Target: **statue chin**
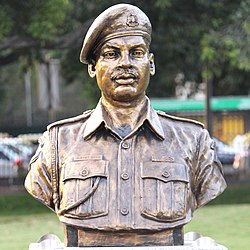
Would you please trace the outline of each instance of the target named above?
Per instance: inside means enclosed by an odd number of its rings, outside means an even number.
[[[136,93],[136,89],[130,86],[131,87],[125,86],[127,87],[121,86],[121,88],[119,87],[120,88],[116,91],[115,95],[108,98],[112,104],[113,103],[119,102],[124,103],[128,102],[130,103],[137,102],[142,96],[144,97],[145,95],[139,95]]]

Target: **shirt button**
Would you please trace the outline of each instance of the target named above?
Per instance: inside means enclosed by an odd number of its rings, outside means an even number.
[[[130,146],[128,142],[126,141],[122,143],[122,148],[124,149],[128,149]]]
[[[128,173],[123,173],[122,172],[121,177],[123,180],[128,180],[129,178],[129,177]]]
[[[125,216],[126,215],[130,212],[129,211],[127,208],[122,208],[121,210],[121,214]]]

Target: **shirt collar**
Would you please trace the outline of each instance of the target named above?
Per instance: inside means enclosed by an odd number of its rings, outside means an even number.
[[[87,120],[83,135],[84,139],[85,139],[95,132],[99,126],[103,123],[108,127],[107,122],[108,121],[104,118],[106,117],[103,110],[101,99],[100,99],[95,109],[91,114],[88,120]],[[149,99],[146,97],[147,104],[146,111],[144,116],[142,116],[142,117],[138,127],[137,125],[135,129],[136,130],[143,125],[143,123],[147,120],[152,130],[156,135],[162,139],[166,139],[165,138],[162,126],[159,117],[157,113],[151,106]]]
[[[147,100],[147,114],[146,118],[149,123],[152,130],[155,133],[162,139],[166,139],[165,138],[163,130],[159,117],[157,113],[152,107],[150,103],[150,101],[146,96]]]
[[[100,126],[103,121],[104,123],[103,113],[102,108],[101,99],[100,99],[96,107],[92,113],[91,114],[88,120],[87,120],[83,135],[84,139],[85,139],[91,134]]]

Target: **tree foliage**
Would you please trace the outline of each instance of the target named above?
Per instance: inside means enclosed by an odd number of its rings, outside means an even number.
[[[231,10],[225,18],[218,18],[213,21],[212,25],[208,31],[201,39],[201,53],[200,58],[204,66],[203,73],[207,78],[214,78],[217,84],[221,87],[217,89],[217,94],[249,94],[250,86],[249,82],[250,62],[250,1],[248,0],[238,1],[237,4],[232,4]]]
[[[70,2],[67,0],[47,0],[43,1],[33,0],[22,1],[16,0],[9,1],[1,1],[0,21],[1,25],[0,30],[0,37],[2,41],[4,38],[17,35],[20,36],[25,36],[39,40],[43,41],[47,41],[52,39],[56,36],[62,31],[63,23],[66,14],[65,10],[70,7]]]
[[[214,1],[202,0],[192,0],[188,1],[182,0],[130,0],[125,2],[137,5],[149,16],[153,26],[153,37],[151,49],[155,55],[157,75],[152,78],[149,90],[150,96],[165,97],[174,95],[176,75],[181,72],[184,76],[184,81],[201,82],[212,78],[215,85],[214,94],[219,95],[247,94],[249,92],[250,52],[249,42],[250,38],[250,0],[241,0],[237,1],[229,0]],[[97,90],[93,87],[94,81],[87,76],[86,69],[79,61],[79,53],[84,35],[93,19],[102,11],[108,7],[119,2],[115,0],[42,0],[27,0],[23,1],[15,0],[8,1],[0,0],[0,66],[22,61],[30,65],[36,60],[44,60],[44,54],[61,58],[63,76],[66,82],[71,83],[77,81],[84,81],[85,90],[89,89],[88,97],[96,95]]]

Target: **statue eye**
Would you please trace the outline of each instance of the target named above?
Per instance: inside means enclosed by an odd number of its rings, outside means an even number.
[[[132,56],[138,58],[142,58],[144,55],[145,54],[143,50],[139,49],[135,49],[137,50],[134,50],[131,52]]]
[[[117,57],[117,52],[112,50],[113,51],[108,51],[103,53],[103,57],[106,59],[112,59]]]

